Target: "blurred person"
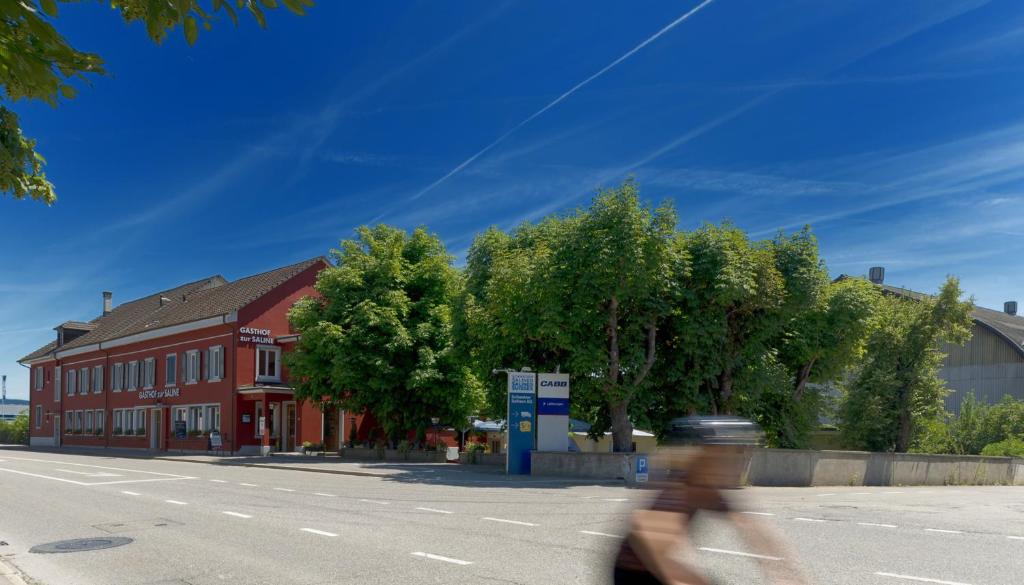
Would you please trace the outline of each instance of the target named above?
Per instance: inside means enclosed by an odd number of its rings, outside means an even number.
[[[682,549],[692,553],[688,531],[695,513],[709,511],[725,514],[757,554],[773,558],[759,560],[771,584],[805,584],[794,565],[784,559],[783,549],[762,524],[733,510],[723,490],[739,488],[743,473],[749,463],[753,447],[761,443],[762,433],[755,423],[738,417],[716,416],[692,416],[673,420],[662,449],[663,459],[659,467],[667,467],[665,478],[651,486],[661,490],[650,508],[633,512],[629,534],[621,545],[614,569],[614,585],[710,585],[711,581],[696,569],[675,559],[673,555]]]

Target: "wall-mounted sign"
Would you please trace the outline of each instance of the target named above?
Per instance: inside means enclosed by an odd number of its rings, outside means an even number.
[[[239,342],[244,343],[267,344],[273,344],[275,343],[270,329],[262,329],[247,327],[241,327],[239,330]]]
[[[648,459],[646,455],[637,455],[635,458],[635,482],[640,483],[647,482],[649,477],[648,463]]]
[[[180,396],[180,389],[176,387],[168,388],[157,390],[145,390],[139,391],[138,396],[139,400],[144,400],[176,397]]]
[[[241,422],[244,423],[251,423],[251,415],[246,413],[241,415]]]

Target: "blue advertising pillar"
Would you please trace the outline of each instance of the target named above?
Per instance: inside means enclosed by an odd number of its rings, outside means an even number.
[[[534,448],[536,387],[536,375],[531,372],[514,372],[508,372],[508,414],[507,418],[508,434],[508,443],[506,469],[507,474],[529,474],[531,467],[530,462],[531,452]]]

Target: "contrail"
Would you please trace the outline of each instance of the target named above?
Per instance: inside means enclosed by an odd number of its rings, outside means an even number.
[[[705,0],[698,5],[671,22],[627,52],[598,71],[575,85],[539,110],[520,122],[495,140],[454,168],[449,172],[428,186],[409,198],[408,201],[416,200],[432,190],[445,181],[462,170],[517,131],[608,71],[621,63],[713,2],[715,0]]]

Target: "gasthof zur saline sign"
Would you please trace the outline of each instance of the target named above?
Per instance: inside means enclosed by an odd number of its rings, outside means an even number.
[[[260,329],[248,327],[241,327],[239,330],[239,342],[247,343],[268,344],[274,344],[274,340],[270,329]]]

